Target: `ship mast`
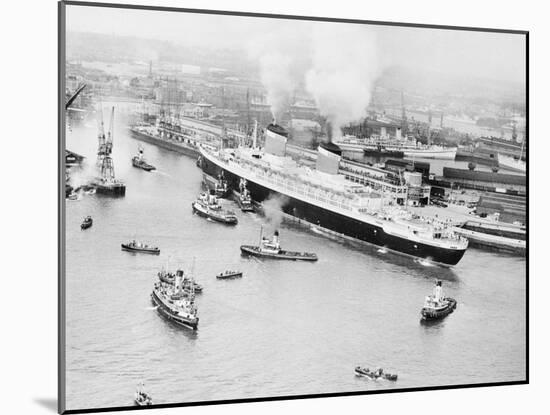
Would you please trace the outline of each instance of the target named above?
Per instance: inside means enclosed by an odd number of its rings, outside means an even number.
[[[257,145],[257,129],[258,123],[256,119],[255,122],[253,134],[253,149],[256,149]]]

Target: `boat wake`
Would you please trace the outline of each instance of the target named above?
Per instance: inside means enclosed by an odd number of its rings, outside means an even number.
[[[427,259],[417,258],[416,259],[415,257],[414,262],[419,264],[423,266],[429,267],[433,267],[434,265],[432,262]]]
[[[158,306],[149,306],[151,307],[146,307],[145,310],[149,310],[152,311],[157,310]]]

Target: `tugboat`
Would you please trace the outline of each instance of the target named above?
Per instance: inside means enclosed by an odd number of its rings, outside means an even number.
[[[229,187],[227,181],[224,176],[222,171],[218,177],[218,181],[215,183],[214,188],[215,193],[218,198],[223,198],[227,197],[229,191]]]
[[[267,239],[262,236],[262,229],[260,235],[260,243],[258,246],[248,245],[241,245],[240,249],[243,255],[247,255],[270,258],[277,259],[311,261],[317,261],[318,257],[315,253],[301,252],[287,251],[280,249],[279,238],[279,232],[275,231],[271,240]]]
[[[156,255],[160,254],[160,249],[157,247],[150,246],[141,242],[135,241],[137,240],[133,240],[130,242],[121,244],[121,249],[124,251],[134,252],[138,252],[152,254],[156,254]]]
[[[202,193],[199,196],[197,200],[192,203],[193,212],[199,215],[218,222],[230,225],[237,225],[238,220],[234,212],[222,209],[221,205],[219,204],[214,190],[210,190],[210,194]]]
[[[235,271],[227,270],[217,275],[216,276],[217,279],[228,279],[233,278],[242,277],[242,272],[238,271]]]
[[[191,290],[191,285],[193,285],[193,291],[196,293],[202,293],[203,287],[199,284],[191,277],[189,277],[184,274],[183,283],[183,287],[184,293],[189,293]],[[176,275],[175,273],[169,272],[163,269],[157,274],[160,281],[167,284],[174,284]]]
[[[241,179],[240,181],[239,188],[240,192],[237,201],[242,211],[246,212],[249,211],[254,211],[254,207],[252,201],[250,193],[246,186],[246,179]]]
[[[143,389],[145,384],[141,383],[137,388],[135,394],[134,401],[137,406],[148,406],[153,405],[152,399],[150,395],[146,392]]]
[[[435,284],[433,294],[426,297],[424,305],[421,311],[422,320],[433,320],[442,318],[453,312],[457,305],[457,303],[455,299],[449,297],[445,297],[442,290],[442,281],[438,280]]]
[[[132,162],[133,166],[142,169],[146,171],[149,171],[156,170],[156,167],[152,165],[147,163],[143,156],[143,147],[139,145],[138,150],[138,154],[136,155],[132,158]]]
[[[177,270],[175,277],[174,284],[167,284],[160,281],[155,283],[151,296],[153,304],[157,307],[157,311],[164,317],[178,325],[196,330],[199,322],[198,311],[195,303],[194,286],[191,284],[189,293],[184,291],[183,286],[184,275],[182,270]]]
[[[81,225],[81,230],[84,230],[90,228],[93,224],[93,220],[91,216],[86,216],[88,217],[85,217]]]
[[[363,368],[358,366],[354,369],[356,376],[367,377],[373,380],[382,379],[393,381],[397,381],[398,375],[396,374],[385,373],[382,368],[377,369],[372,371],[368,368]]]

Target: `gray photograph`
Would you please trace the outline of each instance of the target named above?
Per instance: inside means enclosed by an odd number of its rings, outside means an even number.
[[[63,143],[64,283],[62,411],[254,399],[527,382],[527,172],[526,33],[309,20],[62,4]]]

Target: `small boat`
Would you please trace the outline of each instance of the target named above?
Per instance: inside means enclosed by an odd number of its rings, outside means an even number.
[[[275,231],[271,240],[263,237],[261,231],[260,236],[260,243],[258,246],[250,245],[241,245],[241,254],[276,259],[310,261],[317,261],[319,257],[314,253],[289,251],[281,250],[279,242],[279,232]]]
[[[442,318],[453,312],[457,305],[457,301],[454,299],[449,297],[445,297],[442,290],[442,281],[437,280],[434,287],[433,294],[426,297],[424,305],[421,311],[422,320],[433,320]]]
[[[198,199],[193,202],[192,205],[193,212],[201,216],[214,221],[230,225],[237,225],[238,220],[234,212],[227,210],[223,210],[219,203],[214,190],[210,190],[210,194],[202,193],[199,195]]]
[[[354,371],[357,376],[367,377],[373,380],[382,379],[393,381],[397,381],[398,375],[396,374],[385,373],[382,368],[377,369],[372,371],[368,368],[364,368],[357,366]]]
[[[150,246],[144,243],[135,240],[129,241],[131,242],[121,244],[121,248],[123,251],[136,252],[155,254],[157,255],[160,254],[160,249],[157,247]]]
[[[137,406],[149,406],[153,404],[151,396],[146,392],[143,389],[144,385],[143,383],[137,387],[134,398],[134,401]]]
[[[89,228],[93,225],[93,221],[91,216],[86,216],[88,217],[85,217],[81,225],[81,230],[84,230]]]
[[[143,149],[140,145],[138,149],[138,154],[133,157],[132,160],[132,165],[135,167],[148,171],[156,170],[156,167],[150,164],[148,164],[143,156]]]
[[[224,176],[222,171],[218,177],[218,179],[214,186],[214,190],[217,197],[222,198],[228,197],[227,196],[229,192],[229,187],[227,181]]]
[[[242,272],[238,271],[235,271],[227,270],[217,275],[216,276],[217,279],[228,279],[233,278],[242,277]]]
[[[239,186],[240,193],[237,198],[237,201],[242,211],[246,212],[249,211],[254,211],[254,207],[252,201],[250,193],[246,186],[246,179],[241,179]]]

